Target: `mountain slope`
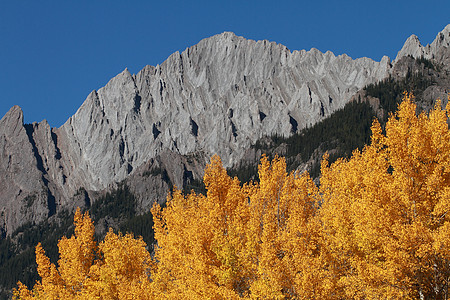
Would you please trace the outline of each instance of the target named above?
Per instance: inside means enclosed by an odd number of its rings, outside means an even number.
[[[215,152],[222,156],[226,165],[231,166],[240,159],[243,151],[262,136],[277,133],[286,136],[329,115],[337,108],[341,108],[352,95],[366,84],[380,80],[388,74],[389,61],[386,57],[380,64],[368,59],[352,60],[345,55],[336,57],[330,52],[324,54],[316,50],[291,52],[282,45],[261,41],[257,42],[238,37],[231,33],[226,33],[204,40],[180,54],[176,52],[158,67],[147,66],[136,75],[132,75],[126,70],[114,78],[103,88],[91,94],[75,115],[57,131],[71,145],[67,149],[67,157],[81,162],[78,169],[88,181],[84,185],[90,189],[100,189],[115,181],[122,180],[137,167],[166,149],[184,155],[202,150],[208,157]],[[82,176],[74,173],[68,180]]]
[[[168,171],[163,184],[162,177],[141,181],[160,187],[174,185],[181,187],[189,180],[200,179],[204,165],[212,154],[218,153],[227,167],[237,165],[249,147],[262,137],[276,134],[286,137],[318,122],[344,106],[358,90],[369,84],[385,79],[393,70],[388,57],[384,57],[380,63],[367,58],[353,60],[345,55],[336,56],[330,52],[322,53],[315,49],[292,52],[282,45],[266,41],[254,41],[226,32],[204,40],[180,53],[174,53],[164,62],[156,67],[148,66],[133,76],[127,69],[115,77],[104,87],[91,93],[76,113],[60,128],[50,128],[46,122],[23,125],[23,118],[13,117],[16,113],[14,108],[3,118],[0,136],[5,140],[20,140],[28,144],[22,152],[14,150],[14,143],[5,144],[1,149],[2,165],[11,157],[18,161],[33,160],[23,166],[25,173],[35,174],[34,186],[26,189],[14,175],[16,171],[8,167],[1,169],[0,175],[8,192],[0,194],[0,203],[4,212],[0,217],[0,225],[4,233],[10,234],[22,223],[28,221],[38,222],[65,208],[71,209],[94,201],[97,193],[115,187],[117,183],[127,178],[163,168]],[[151,202],[164,196],[166,190],[154,189],[144,190],[135,184],[135,191],[142,191],[139,200],[143,208],[148,207]],[[14,122],[26,129],[16,139],[9,130]],[[28,211],[41,211],[40,215],[22,213],[29,207]],[[80,189],[86,190],[87,194],[79,193]],[[24,201],[36,198],[40,201]]]

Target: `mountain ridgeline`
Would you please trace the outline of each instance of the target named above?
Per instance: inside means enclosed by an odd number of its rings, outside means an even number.
[[[406,66],[407,71],[404,76],[392,75],[378,82],[367,85],[350,100],[343,108],[338,110],[329,117],[288,137],[282,136],[276,134],[259,140],[247,151],[248,160],[243,160],[236,166],[230,170],[230,174],[235,175],[242,181],[257,178],[257,158],[263,153],[271,157],[277,154],[285,157],[288,165],[288,170],[308,171],[314,178],[318,178],[322,156],[326,151],[330,155],[329,162],[333,162],[340,157],[349,158],[355,149],[362,150],[363,146],[370,143],[371,126],[375,117],[384,126],[390,113],[394,112],[401,101],[405,91],[414,94],[419,111],[427,111],[432,108],[437,98],[443,100],[442,104],[446,105],[447,101],[445,93],[450,89],[450,71],[444,69],[443,64],[421,57],[417,59],[409,55],[401,58],[399,63],[394,66],[394,72]]]
[[[204,40],[180,53],[173,53],[162,65],[146,67],[134,75],[125,70],[114,78],[104,87],[90,94],[75,114],[61,128],[52,128],[45,122],[23,125],[23,113],[19,107],[15,107],[5,115],[0,126],[2,157],[0,172],[2,178],[12,178],[4,182],[0,201],[4,207],[0,222],[0,227],[9,235],[24,221],[41,221],[60,210],[81,205],[73,199],[78,189],[83,188],[90,193],[104,190],[137,173],[152,160],[157,164],[148,168],[166,168],[173,184],[181,187],[186,179],[184,175],[192,173],[193,179],[200,179],[204,165],[213,154],[219,154],[228,168],[240,161],[246,150],[260,138],[276,134],[286,137],[324,119],[343,107],[356,92],[368,84],[376,82],[388,76],[391,64],[386,56],[379,63],[367,58],[352,59],[345,54],[337,56],[330,52],[322,53],[315,48],[308,51],[291,51],[282,45],[266,41],[254,41],[226,32]],[[168,169],[181,168],[171,156],[195,157],[194,165],[184,162],[179,175]],[[20,212],[28,196],[36,199],[27,210],[29,215]],[[144,197],[159,198],[164,194],[157,192]],[[27,171],[30,175],[18,174],[16,167]],[[22,165],[22,156],[27,156],[28,164]],[[27,182],[18,182],[25,177]]]
[[[273,42],[248,40],[228,32],[205,39],[181,53],[176,52],[160,65],[146,67],[136,74],[130,74],[127,69],[115,77],[104,87],[90,94],[75,114],[61,128],[51,128],[47,122],[23,124],[23,111],[16,105],[0,121],[0,234],[0,269],[11,275],[0,283],[6,291],[18,280],[30,284],[37,278],[33,264],[35,243],[49,235],[56,239],[71,232],[70,220],[76,206],[90,211],[97,224],[96,233],[100,238],[109,227],[143,236],[147,243],[153,243],[152,220],[149,210],[155,201],[163,204],[168,191],[175,186],[186,191],[204,192],[202,181],[204,167],[213,154],[219,154],[230,174],[238,176],[242,181],[257,180],[257,167],[261,154],[285,156],[289,170],[308,171],[317,179],[319,175],[320,160],[325,152],[330,153],[330,160],[350,156],[352,151],[368,143],[372,121],[376,116],[383,125],[389,113],[395,110],[404,90],[414,92],[419,109],[428,110],[437,98],[446,101],[450,86],[450,24],[428,46],[422,46],[415,35],[409,38],[393,62],[386,56],[379,63],[367,58],[352,59],[344,54],[337,56],[330,52],[322,53],[316,49],[293,51]],[[56,262],[57,252],[47,247],[51,261]]]

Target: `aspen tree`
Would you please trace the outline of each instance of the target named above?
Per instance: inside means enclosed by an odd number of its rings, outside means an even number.
[[[36,248],[36,261],[38,265],[38,273],[41,278],[30,292],[25,286],[19,282],[18,289],[14,291],[14,298],[20,299],[151,299],[150,282],[150,272],[153,267],[153,263],[142,239],[136,239],[131,235],[117,235],[110,230],[103,241],[98,246],[94,239],[94,226],[87,212],[82,214],[78,208],[74,216],[75,234],[69,238],[63,237],[58,244],[60,257],[58,261],[58,267],[51,263],[40,244]]]
[[[347,297],[356,299],[389,298],[431,298],[438,299],[447,298],[450,274],[448,245],[450,237],[448,212],[449,208],[450,164],[450,135],[448,127],[449,106],[442,110],[440,100],[429,113],[416,114],[416,107],[410,94],[406,94],[396,113],[390,116],[383,135],[379,122],[375,121],[372,127],[372,142],[361,151],[355,151],[349,160],[339,160],[329,167],[325,159],[323,164],[320,190],[323,197],[323,204],[320,210],[326,239],[335,260],[340,262],[339,282]]]
[[[334,283],[326,266],[326,252],[320,236],[320,223],[316,216],[318,207],[317,198],[317,189],[308,175],[299,176],[293,173],[287,174],[285,159],[277,157],[271,162],[264,156],[259,167],[260,184],[252,183],[241,186],[238,180],[230,178],[223,167],[219,157],[215,156],[206,170],[204,180],[207,191],[207,196],[192,194],[185,196],[177,191],[168,199],[167,207],[162,210],[156,205],[152,211],[155,217],[155,236],[158,241],[156,256],[158,267],[155,279],[152,283],[158,297],[201,299],[266,298],[272,299],[321,297],[325,299],[334,293]]]

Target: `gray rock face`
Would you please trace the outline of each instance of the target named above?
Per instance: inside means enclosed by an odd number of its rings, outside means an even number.
[[[450,23],[442,31],[438,33],[434,41],[430,44],[424,46],[420,43],[419,38],[415,35],[411,35],[407,40],[402,48],[398,53],[395,62],[399,61],[400,58],[410,55],[415,58],[423,57],[427,59],[433,59],[447,66],[450,58],[448,49],[450,46]]]
[[[0,227],[2,233],[6,233],[17,228],[17,226],[26,222],[31,222],[41,220],[49,215],[48,204],[49,193],[47,184],[43,176],[42,171],[43,162],[37,159],[37,149],[32,137],[32,125],[24,126],[22,110],[18,106],[14,106],[10,110],[0,121],[0,174],[1,178],[0,183],[1,198]]]
[[[364,58],[353,60],[345,55],[335,56],[332,52],[322,53],[316,49],[290,52],[286,47],[272,42],[248,40],[228,32],[204,40],[181,53],[174,53],[163,63],[155,67],[149,65],[134,76],[126,70],[111,80],[105,87],[91,93],[75,115],[68,120],[58,131],[58,138],[67,142],[67,150],[63,152],[62,158],[77,163],[67,176],[71,186],[77,186],[84,180],[83,185],[90,189],[102,189],[112,182],[122,180],[136,168],[163,151],[172,151],[184,155],[200,151],[206,155],[219,154],[226,166],[231,166],[240,159],[246,149],[260,137],[277,133],[286,136],[320,120],[343,106],[357,90],[369,83],[377,81],[387,76],[390,66],[389,58],[385,57],[380,63]]]
[[[422,95],[423,100],[427,100],[423,103],[418,103],[421,108],[425,110],[432,108],[436,99],[441,99],[446,105],[450,87],[450,23],[439,33],[431,44],[423,46],[415,35],[409,37],[395,59],[391,73],[396,78],[403,78],[408,72],[422,75],[435,83],[425,90]],[[434,70],[428,70],[424,75],[424,71],[417,67],[414,63],[408,56],[415,58],[424,58],[432,61],[435,66]],[[441,74],[436,74],[439,69]]]

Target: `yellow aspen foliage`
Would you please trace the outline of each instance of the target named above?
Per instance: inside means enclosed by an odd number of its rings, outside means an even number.
[[[335,289],[332,277],[333,270],[328,266],[326,249],[322,243],[320,222],[317,217],[317,212],[319,207],[317,189],[307,174],[300,176],[293,173],[287,175],[285,159],[276,157],[271,163],[263,156],[259,170],[260,184],[250,196],[251,211],[252,213],[248,227],[253,236],[251,249],[255,249],[254,257],[256,272],[255,280],[250,287],[251,297],[256,298],[282,299],[287,298],[319,298],[324,299],[331,298]]]
[[[142,238],[135,239],[130,233],[124,236],[121,234],[116,234],[110,229],[103,241],[98,246],[100,255],[100,259],[91,267],[89,279],[86,283],[83,297],[105,299],[150,299],[150,272],[153,267],[153,263],[150,254],[146,249],[146,245]]]
[[[59,253],[58,270],[62,280],[68,289],[70,289],[75,294],[83,289],[84,284],[89,275],[90,269],[94,260],[96,250],[96,244],[94,240],[94,225],[86,211],[83,215],[78,209],[74,216],[75,234],[70,238],[63,237],[58,244]]]
[[[152,207],[156,244],[154,258],[150,256],[142,239],[109,231],[103,241],[98,244],[94,241],[94,227],[87,213],[75,212],[75,234],[70,238],[62,238],[58,244],[60,256],[57,267],[49,261],[40,244],[36,247],[36,260],[41,280],[30,290],[19,282],[14,294],[15,299],[236,299],[244,298],[261,299],[448,299],[450,275],[450,142],[449,120],[450,104],[443,110],[439,101],[430,112],[417,115],[413,97],[406,93],[398,111],[390,116],[384,130],[377,121],[373,121],[371,143],[360,151],[355,150],[350,159],[340,159],[330,165],[326,155],[322,161],[320,187],[316,185],[307,174],[287,173],[285,160],[277,156],[271,161],[263,155],[258,169],[259,181],[243,184],[228,175],[218,156],[213,156],[203,175],[207,195],[193,193],[186,195],[176,189],[169,195],[164,209],[157,204]]]
[[[28,291],[26,287],[19,283],[19,290],[15,292],[15,297],[21,299],[36,299],[40,298],[53,299],[64,299],[75,298],[83,291],[85,282],[88,278],[90,269],[94,258],[96,245],[93,238],[94,230],[94,225],[86,212],[83,216],[78,208],[74,216],[75,234],[69,239],[63,237],[58,244],[60,258],[58,262],[59,268],[52,264],[39,243],[36,248],[36,258],[38,274],[42,278],[41,282],[37,282],[32,291]]]
[[[282,299],[287,298],[327,298],[334,290],[334,283],[326,266],[326,254],[322,245],[320,222],[316,217],[318,208],[316,187],[308,175],[299,176],[293,173],[287,175],[285,159],[277,157],[270,163],[266,157],[262,158],[259,168],[260,184],[250,183],[241,187],[239,181],[228,176],[218,156],[214,156],[206,169],[204,180],[207,191],[207,196],[192,194],[185,196],[176,190],[168,200],[167,207],[162,210],[157,204],[152,210],[155,220],[155,236],[158,242],[158,247],[156,251],[157,271],[152,284],[157,297],[172,299],[219,299],[254,298]]]
[[[153,208],[155,236],[158,242],[156,257],[158,264],[153,284],[155,290],[161,298],[176,299],[202,299],[239,298],[239,290],[245,291],[245,283],[239,279],[248,277],[247,270],[244,266],[245,262],[238,255],[244,244],[245,230],[242,226],[248,217],[247,196],[246,188],[241,189],[238,181],[230,178],[221,164],[220,160],[217,156],[212,158],[211,164],[207,167],[204,179],[205,185],[208,189],[207,196],[192,194],[185,196],[179,191],[175,191],[167,200],[167,207],[161,210],[157,204]]]
[[[70,238],[62,238],[58,244],[60,257],[58,261],[58,267],[51,263],[40,244],[36,247],[36,260],[41,281],[36,283],[31,291],[25,286],[19,282],[18,289],[14,291],[14,298],[19,299],[144,299],[150,299],[150,271],[154,265],[142,239],[136,239],[129,235],[117,235],[110,231],[98,246],[94,239],[94,226],[87,212],[82,214],[78,208],[74,216],[75,234]]]
[[[439,100],[428,115],[424,113],[416,116],[416,106],[411,95],[405,94],[397,112],[389,118],[383,135],[379,122],[374,121],[372,128],[372,142],[361,151],[355,151],[349,160],[339,160],[329,167],[326,158],[322,165],[322,176],[320,182],[320,192],[323,198],[323,204],[319,210],[327,244],[333,256],[333,260],[339,263],[339,287],[346,297],[354,299],[409,298],[441,299],[447,297],[450,274],[449,242],[450,238],[449,218],[450,154],[450,135],[448,127],[449,105],[444,111]]]

